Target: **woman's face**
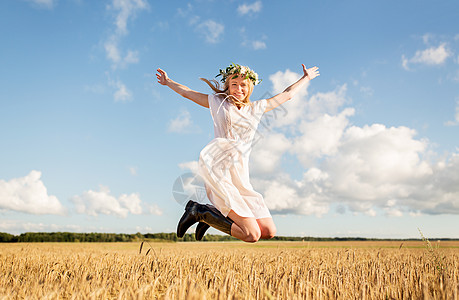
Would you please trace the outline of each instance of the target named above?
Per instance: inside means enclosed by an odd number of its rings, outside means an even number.
[[[249,84],[248,79],[246,79],[240,76],[236,77],[238,78],[231,78],[229,84],[229,94],[233,96],[239,100],[242,101],[248,96],[249,92]]]

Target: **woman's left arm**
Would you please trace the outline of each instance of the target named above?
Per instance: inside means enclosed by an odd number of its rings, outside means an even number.
[[[288,87],[282,92],[268,99],[267,100],[267,106],[264,112],[267,112],[275,108],[289,100],[295,95],[299,88],[305,84],[308,81],[320,75],[318,69],[318,67],[314,67],[307,69],[303,63],[302,65],[304,74],[299,80]]]

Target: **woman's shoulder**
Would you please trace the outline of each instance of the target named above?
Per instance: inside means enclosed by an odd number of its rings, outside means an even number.
[[[224,100],[224,96],[221,96],[223,95],[213,93],[208,95],[208,100],[209,106],[210,108],[214,107],[215,108],[219,107],[223,100]]]
[[[255,114],[256,113],[264,113],[265,110],[267,106],[267,99],[261,99],[259,100],[253,101],[251,106]]]
[[[267,99],[261,99],[253,101],[252,100],[252,104],[260,105],[267,102]]]
[[[266,106],[267,104],[267,99],[258,99],[260,100],[252,101],[252,105],[255,107],[260,106]]]
[[[217,101],[221,101],[225,98],[224,97],[222,94],[216,93],[211,93],[213,94],[209,94],[208,97],[209,101],[212,100]]]

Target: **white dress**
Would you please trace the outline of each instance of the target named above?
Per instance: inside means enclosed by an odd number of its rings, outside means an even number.
[[[225,216],[232,210],[241,217],[267,218],[272,217],[261,194],[255,191],[249,181],[249,157],[253,141],[260,137],[257,133],[258,125],[267,105],[267,99],[254,101],[251,106],[245,106],[239,109],[223,96],[217,95],[209,95],[208,99],[210,111],[214,122],[214,128],[215,138],[201,151],[199,161],[199,174],[204,182],[207,195],[212,204]]]

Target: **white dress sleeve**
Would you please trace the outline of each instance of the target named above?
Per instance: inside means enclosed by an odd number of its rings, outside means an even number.
[[[216,99],[215,95],[211,94],[209,94],[208,97],[208,102],[210,110],[212,110],[212,109],[215,105],[215,99],[216,101],[215,97]]]
[[[267,105],[267,100],[265,99],[261,99],[263,100],[258,100],[253,102],[253,114],[255,115],[257,119],[260,119],[264,113],[266,109]]]
[[[218,98],[213,94],[209,94],[208,96],[208,100],[209,108],[211,115],[214,121],[214,123],[218,121],[214,118],[216,118],[217,110],[219,106],[220,102]]]

